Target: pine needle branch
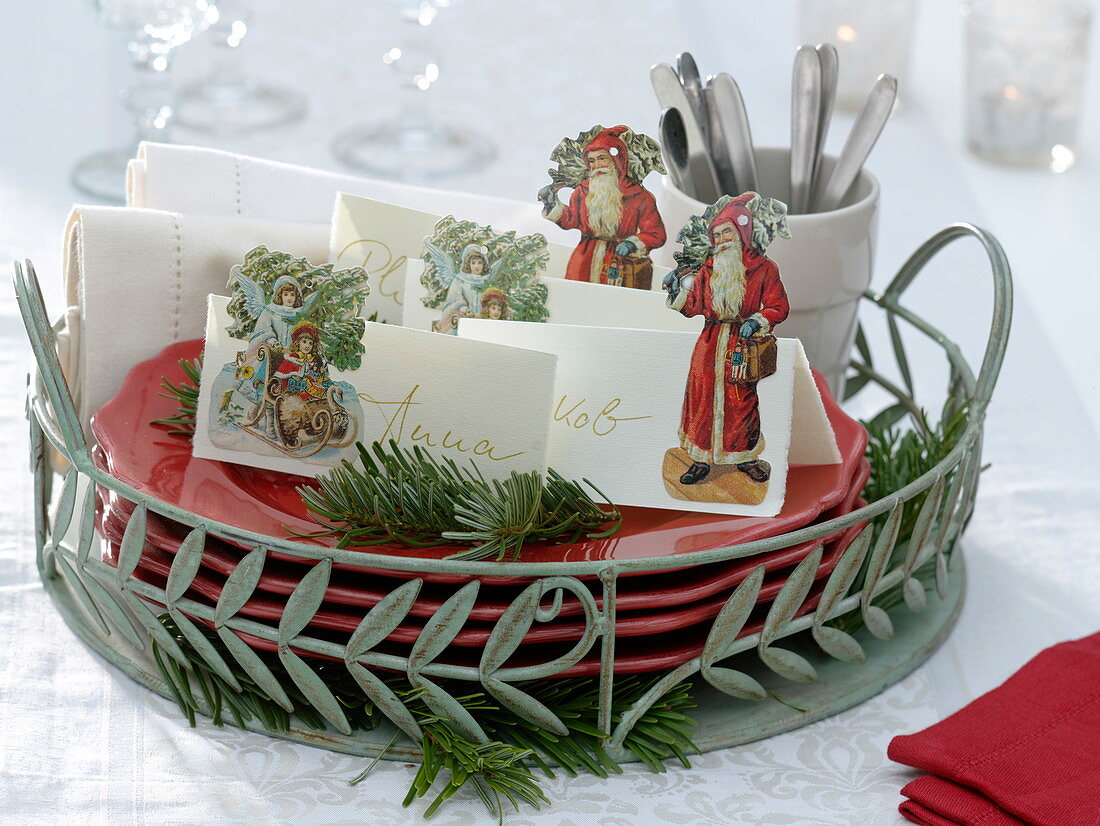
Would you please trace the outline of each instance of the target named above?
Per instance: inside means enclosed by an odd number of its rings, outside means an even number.
[[[443,680],[438,684],[460,703],[492,739],[487,745],[471,742],[449,721],[433,712],[423,701],[423,690],[410,685],[403,675],[378,674],[414,716],[423,731],[423,760],[411,783],[405,806],[437,789],[425,812],[427,818],[462,788],[469,786],[493,816],[502,817],[504,801],[517,810],[525,803],[537,808],[548,802],[532,766],[552,778],[551,760],[570,775],[585,771],[604,777],[622,770],[602,746],[606,736],[599,730],[599,679],[594,677],[525,681],[515,686],[548,707],[570,729],[568,737],[558,737],[502,706],[475,685]],[[213,630],[201,629],[232,671],[243,691],[237,692],[219,675],[215,673],[165,613],[159,618],[189,660],[186,668],[165,656],[154,641],[153,654],[161,675],[192,727],[197,724],[196,686],[216,726],[225,724],[227,712],[240,727],[253,720],[275,734],[290,732],[291,714],[276,704],[232,656]],[[643,715],[624,743],[653,771],[665,771],[663,761],[672,757],[687,765],[687,753],[698,751],[690,736],[695,723],[685,712],[694,707],[691,682],[681,683],[671,689]],[[385,719],[340,663],[318,662],[312,667],[340,704],[353,730],[372,730]],[[326,723],[296,687],[275,654],[256,651],[292,700],[295,721],[314,730],[325,730]],[[616,722],[661,678],[634,675],[617,679],[612,700],[612,722]],[[378,762],[376,758],[351,784],[360,782]],[[397,740],[395,736],[384,749],[388,751]]]
[[[195,432],[200,379],[202,368],[202,354],[194,360],[180,359],[178,363],[185,377],[185,380],[174,382],[165,377],[160,378],[162,391],[158,396],[176,400],[178,408],[177,413],[170,417],[155,420],[151,423],[167,426],[170,434],[191,437]]]
[[[307,536],[340,536],[339,547],[371,545],[394,541],[418,547],[468,543],[472,548],[452,555],[457,559],[518,558],[525,543],[543,541],[568,542],[611,535],[620,526],[622,515],[591,483],[568,480],[551,469],[546,474],[514,472],[503,480],[486,480],[473,462],[463,468],[449,458],[435,459],[418,446],[409,451],[391,441],[388,445],[358,443],[359,465],[346,460],[316,480],[316,485],[297,488],[310,513],[323,530]],[[591,497],[584,484],[605,500],[602,504]]]
[[[921,427],[903,431],[893,426],[883,426],[875,419],[863,422],[869,434],[866,456],[871,466],[871,474],[862,494],[865,501],[874,502],[893,493],[931,470],[954,449],[966,428],[970,401],[961,403],[949,396],[944,405],[940,420],[935,427],[927,427],[928,416],[921,411]],[[903,554],[915,528],[916,522],[929,491],[925,490],[906,502],[893,555]],[[888,611],[902,603],[904,581],[874,597],[874,605]],[[864,626],[862,611],[858,608],[832,620],[829,624],[851,634]],[[924,584],[926,592],[932,587],[928,584],[934,576],[934,559],[915,571],[913,576]],[[866,561],[851,590],[860,591],[864,586],[868,561]],[[888,515],[884,514],[875,521],[875,531],[880,531]],[[948,473],[945,481],[948,487],[959,468]]]

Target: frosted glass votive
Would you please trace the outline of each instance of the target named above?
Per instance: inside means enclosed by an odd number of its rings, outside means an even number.
[[[1078,128],[1081,117],[1091,15],[1089,8],[1077,0],[974,0],[963,5],[966,34],[966,107],[968,147],[981,158],[1004,165],[1050,168],[1052,172],[1064,172],[1076,161]]]
[[[837,48],[839,70],[836,104],[839,108],[851,111],[860,109],[879,74],[886,73],[894,75],[904,84],[908,68],[916,3],[915,0],[799,0],[799,39],[804,44],[832,43]]]

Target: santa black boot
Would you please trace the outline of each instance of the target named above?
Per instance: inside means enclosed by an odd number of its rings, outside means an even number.
[[[770,464],[762,460],[756,460],[754,461],[741,463],[737,465],[737,469],[745,474],[753,481],[759,483],[763,483],[768,481],[770,477]]]
[[[709,474],[710,468],[710,464],[699,462],[694,462],[684,473],[680,478],[681,484],[688,485],[694,484],[700,482]]]

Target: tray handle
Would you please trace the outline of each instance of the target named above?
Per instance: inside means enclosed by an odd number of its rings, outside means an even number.
[[[57,353],[56,333],[49,320],[41,290],[32,261],[14,262],[14,283],[17,302],[37,364],[37,376],[44,389],[65,448],[66,458],[79,468],[91,466],[89,447],[82,428],[71,391],[64,375]]]
[[[1012,315],[1013,295],[1011,269],[1002,246],[990,232],[968,223],[955,223],[944,228],[925,241],[906,261],[883,293],[873,299],[886,309],[897,312],[901,307],[899,299],[927,263],[946,246],[959,239],[971,237],[977,239],[984,249],[989,259],[993,278],[994,302],[991,327],[976,384],[974,402],[980,417],[988,405],[999,374],[1007,347]]]

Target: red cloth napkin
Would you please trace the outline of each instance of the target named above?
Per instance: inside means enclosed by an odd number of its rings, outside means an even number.
[[[894,737],[887,751],[892,760],[932,773],[908,784],[901,792],[909,799],[898,808],[909,821],[930,826],[1018,826],[1022,823],[1043,826],[1100,826],[1100,632],[1084,639],[1062,643],[1040,653],[1003,684],[937,724],[915,734]]]

